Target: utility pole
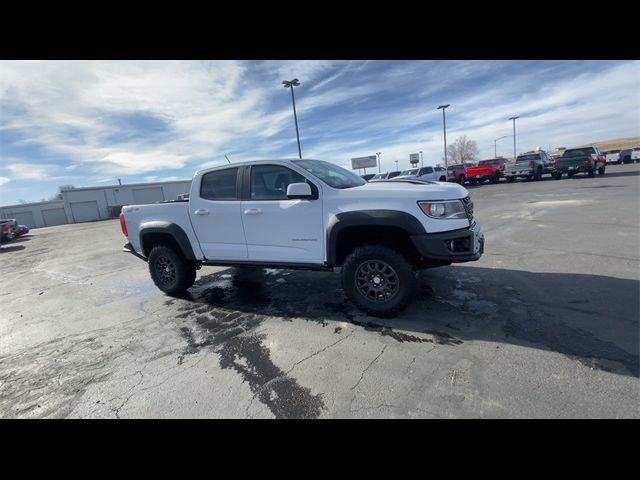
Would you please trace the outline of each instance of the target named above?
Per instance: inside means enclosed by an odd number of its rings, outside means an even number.
[[[286,80],[282,82],[285,88],[290,88],[291,90],[292,101],[294,116],[296,131],[297,140],[299,153],[299,158],[302,158],[301,151],[300,141],[299,136],[299,132],[297,119],[297,115],[295,106],[294,89],[293,87],[300,85],[299,80],[295,78],[290,81],[286,81]]]
[[[436,108],[438,109],[442,109],[443,113],[443,119],[444,139],[444,143],[445,163],[445,168],[449,167],[448,166],[447,155],[446,130],[446,125],[445,110],[451,105],[449,104],[443,104]]]
[[[421,163],[421,167],[425,166],[423,164],[423,151],[418,152],[420,153]]]
[[[516,133],[515,120],[519,118],[519,116],[513,116],[515,117],[510,117],[509,120],[513,120],[513,129],[514,149],[514,162],[515,162],[517,157],[516,150]]]

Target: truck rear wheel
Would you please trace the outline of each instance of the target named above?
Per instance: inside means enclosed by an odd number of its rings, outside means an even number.
[[[404,256],[389,248],[379,245],[368,245],[354,249],[347,257],[342,267],[342,282],[344,291],[352,302],[362,310],[372,315],[386,317],[394,316],[402,310],[412,301],[417,289],[417,282],[414,269]]]
[[[192,286],[195,281],[196,275],[196,267],[195,263],[187,261],[181,255],[171,248],[163,245],[160,245],[153,248],[148,257],[149,271],[154,284],[162,291],[170,295],[182,293]]]
[[[595,169],[589,169],[588,172],[588,177],[592,178],[595,177]]]
[[[604,166],[600,168],[599,167],[598,172],[600,175],[604,175],[605,173],[605,166]]]
[[[516,178],[515,176],[507,176],[506,179],[507,182],[510,183],[511,183],[515,182]]]
[[[560,180],[562,178],[562,174],[558,172],[554,172],[552,175],[553,179],[558,180]]]

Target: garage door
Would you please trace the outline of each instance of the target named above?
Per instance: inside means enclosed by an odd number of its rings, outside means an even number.
[[[19,225],[25,225],[31,229],[36,227],[33,214],[30,210],[29,212],[6,213],[6,217],[11,219],[15,219]]]
[[[45,226],[52,226],[66,224],[68,223],[67,217],[64,208],[56,208],[52,209],[42,210],[42,214]]]
[[[134,204],[146,204],[164,201],[162,187],[155,187],[151,188],[147,188],[133,189],[133,194]]]
[[[99,220],[98,206],[96,201],[91,201],[87,202],[76,202],[70,204],[71,209],[73,218],[75,223],[94,221]]]

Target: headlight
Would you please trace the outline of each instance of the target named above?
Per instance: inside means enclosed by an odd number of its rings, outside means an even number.
[[[460,200],[456,200],[452,201],[441,201],[435,202],[419,201],[418,204],[423,213],[432,218],[443,219],[467,219],[467,215],[464,206]]]

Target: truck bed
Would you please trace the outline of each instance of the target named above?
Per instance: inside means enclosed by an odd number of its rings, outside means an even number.
[[[131,205],[123,207],[122,211],[127,226],[129,243],[137,253],[143,255],[140,243],[139,229],[142,225],[149,226],[155,223],[164,225],[172,223],[178,226],[185,232],[198,259],[202,259],[205,257],[199,247],[199,243],[190,220],[189,212],[190,204],[184,201],[179,202],[161,203],[142,205]]]

